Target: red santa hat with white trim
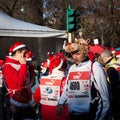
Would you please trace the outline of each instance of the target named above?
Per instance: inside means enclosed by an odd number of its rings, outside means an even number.
[[[9,49],[9,55],[12,55],[12,51],[13,52],[19,49],[27,47],[26,46],[24,43],[20,42],[16,42],[16,43],[12,45]]]
[[[54,69],[59,70],[62,66],[65,61],[66,63],[66,58],[64,56],[62,52],[58,52],[57,54],[53,56],[53,57],[50,61],[49,69],[50,73],[51,75],[53,70]]]
[[[31,100],[31,95],[27,88],[22,88],[22,89],[15,91],[15,92],[11,98],[10,99],[10,103],[11,103],[16,106],[21,107],[27,107],[34,102]]]
[[[48,65],[47,61],[44,61],[41,65],[41,71],[43,74],[47,71]]]
[[[117,59],[118,58],[120,57],[120,50],[116,51],[115,56],[116,54]]]
[[[32,61],[33,59],[33,55],[32,51],[28,51],[26,54],[26,60],[28,61]]]
[[[112,54],[116,53],[116,50],[112,47],[111,46],[110,50]]]

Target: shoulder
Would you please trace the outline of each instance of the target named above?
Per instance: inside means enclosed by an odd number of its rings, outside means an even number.
[[[94,73],[99,73],[97,74],[103,73],[101,74],[105,73],[105,69],[104,68],[99,62],[96,61],[92,63],[91,70],[92,68]]]
[[[103,69],[103,66],[98,62],[96,61],[92,63],[94,68],[99,68]]]
[[[69,71],[70,71],[77,66],[75,65],[77,64],[72,64],[69,69]]]

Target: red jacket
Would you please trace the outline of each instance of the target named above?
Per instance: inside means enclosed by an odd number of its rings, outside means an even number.
[[[30,82],[28,74],[27,64],[20,64],[19,61],[14,60],[12,57],[8,56],[7,55],[6,60],[3,67],[3,73],[5,81],[6,86],[8,90],[8,92],[10,95],[15,91],[13,90],[22,89],[20,88],[24,87],[28,86]]]

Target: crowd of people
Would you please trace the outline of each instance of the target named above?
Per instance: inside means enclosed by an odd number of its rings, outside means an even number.
[[[120,56],[119,51],[112,51],[108,49],[104,50],[100,55],[96,57],[89,49],[89,45],[90,41],[82,38],[77,39],[72,43],[67,44],[64,50],[62,50],[56,53],[48,53],[47,58],[40,66],[39,71],[37,75],[40,74],[38,78],[39,79],[39,83],[36,89],[33,92],[31,89],[35,81],[35,71],[39,65],[37,63],[31,50],[25,44],[21,42],[17,42],[12,45],[9,49],[8,54],[5,59],[5,60],[1,62],[0,67],[2,71],[4,85],[6,89],[6,93],[4,94],[5,100],[4,104],[6,108],[5,112],[6,116],[3,120],[120,120],[120,93],[119,95],[120,87],[120,65],[119,58]]]

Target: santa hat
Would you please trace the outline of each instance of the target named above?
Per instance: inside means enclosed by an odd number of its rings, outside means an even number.
[[[47,71],[48,65],[47,61],[44,61],[41,65],[41,69],[42,67],[41,71],[43,74]]]
[[[16,43],[12,45],[9,49],[9,55],[13,54],[11,53],[21,48],[23,48],[27,46],[21,42],[16,42]]]
[[[115,56],[116,54],[117,59],[118,58],[120,57],[120,50],[116,51]]]
[[[33,55],[32,51],[28,51],[26,54],[26,60],[28,61],[32,61],[33,57]]]
[[[11,98],[10,97],[10,102],[14,105],[20,107],[27,107],[32,103],[31,99],[31,95],[27,88],[22,88],[22,89],[15,91],[15,92]]]
[[[66,62],[66,60],[64,56],[61,52],[58,52],[57,54],[53,56],[53,57],[50,61],[49,70],[51,75],[53,69],[59,70],[62,66],[64,62],[65,60]]]
[[[5,60],[0,60],[0,67],[4,64]]]
[[[112,47],[111,46],[110,50],[113,55],[115,52],[116,52],[114,48]]]
[[[47,68],[48,67],[47,62],[48,61],[45,61],[41,64],[41,68]]]

